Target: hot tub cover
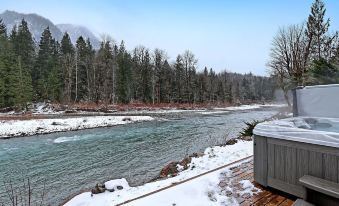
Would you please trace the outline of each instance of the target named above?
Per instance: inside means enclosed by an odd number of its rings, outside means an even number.
[[[287,140],[308,143],[339,148],[339,131],[335,132],[337,128],[339,130],[339,118],[325,118],[303,117],[294,117],[290,118],[260,123],[256,126],[253,132],[256,135]],[[316,122],[320,125],[330,125],[331,129],[328,131],[323,131],[327,129],[325,128],[319,131],[319,128],[314,128],[310,122]]]
[[[297,116],[312,116],[316,117],[335,118],[339,118],[339,84],[331,84],[329,85],[325,85],[307,86],[303,88],[296,90],[296,105],[297,112]]]

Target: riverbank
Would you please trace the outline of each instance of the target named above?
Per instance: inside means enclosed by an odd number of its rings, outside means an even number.
[[[55,118],[81,116],[99,116],[133,114],[137,115],[148,114],[161,114],[178,113],[194,111],[199,112],[207,112],[232,111],[253,109],[257,109],[263,107],[286,107],[286,104],[268,102],[259,104],[257,103],[237,105],[225,104],[153,104],[138,104],[116,105],[108,105],[108,106],[92,104],[75,104],[71,106],[41,102],[32,104],[25,110],[16,111],[11,108],[4,108],[0,109],[0,120],[23,120],[30,119]]]
[[[42,134],[47,134],[55,132],[76,131],[74,130],[88,129],[100,127],[109,127],[119,125],[132,123],[144,121],[151,121],[155,118],[148,116],[96,116],[88,117],[61,118],[45,119],[16,120],[2,120],[0,124],[0,139],[6,139],[14,137],[28,136]]]
[[[179,171],[175,176],[135,187],[130,187],[125,178],[108,181],[104,183],[108,190],[102,193],[101,194],[91,195],[91,192],[84,192],[74,197],[63,205],[68,206],[94,205],[109,206],[120,204],[131,199],[133,199],[148,193],[186,180],[221,166],[249,156],[253,154],[253,142],[240,140],[235,144],[231,145],[210,147],[205,150],[202,156],[192,157],[188,167],[183,171],[183,167],[177,166]],[[231,204],[236,204],[234,197],[228,196],[219,188],[220,179],[221,175],[227,173],[229,169],[224,169],[202,177],[192,182],[186,183],[180,188],[162,192],[161,196],[156,196],[138,200],[125,205],[150,205],[166,203],[169,205],[185,205],[189,200],[203,205],[221,205],[226,203]],[[240,189],[244,194],[247,193],[251,196],[253,187],[250,182],[245,182]],[[109,192],[109,190],[113,191],[115,188],[114,192]]]
[[[240,111],[258,109],[268,107],[287,107],[283,104],[257,104],[236,106],[207,108],[201,107],[188,109],[178,108],[158,108],[158,107],[133,109],[107,112],[74,111],[70,113],[66,110],[62,111],[56,111],[50,104],[39,104],[35,108],[33,113],[15,113],[11,112],[7,113],[0,113],[0,139],[6,139],[16,137],[29,136],[41,134],[47,134],[57,132],[71,131],[101,127],[107,127],[124,124],[143,121],[150,121],[157,117],[168,117],[181,116],[182,114],[205,115],[215,115],[235,111]]]

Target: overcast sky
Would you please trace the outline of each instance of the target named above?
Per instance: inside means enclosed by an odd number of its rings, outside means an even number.
[[[171,60],[175,59],[176,55],[188,49],[192,51],[199,60],[198,64],[200,69],[205,66],[213,68],[218,71],[226,69],[230,71],[243,73],[250,72],[256,74],[265,75],[267,70],[265,65],[268,60],[269,50],[271,41],[279,27],[295,23],[301,23],[307,19],[313,0],[265,0],[260,1],[246,0],[229,1],[223,0],[207,0],[203,1],[195,0],[121,0],[117,1],[99,0],[0,0],[1,12],[7,9],[25,13],[36,13],[48,18],[55,23],[69,23],[87,26],[98,36],[103,33],[111,35],[118,42],[125,40],[127,47],[131,49],[138,45],[143,45],[151,49],[158,48],[166,50]],[[331,18],[331,31],[339,30],[339,0],[326,0],[327,16]]]

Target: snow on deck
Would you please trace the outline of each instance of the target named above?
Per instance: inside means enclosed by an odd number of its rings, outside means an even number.
[[[150,121],[155,119],[149,116],[95,116],[93,117],[80,117],[57,119],[43,119],[21,120],[6,120],[0,121],[0,138],[9,137],[22,136],[26,136],[38,134],[43,134],[55,132],[76,130],[93,128],[119,125],[143,121]]]
[[[106,191],[106,192],[92,196],[90,192],[87,192],[77,195],[64,205],[67,206],[94,206],[98,205],[105,206],[113,206],[135,198],[171,185],[174,183],[183,181],[198,175],[233,162],[251,155],[253,154],[253,141],[240,141],[234,145],[224,146],[217,146],[206,149],[203,156],[192,159],[188,169],[179,173],[178,176],[154,182],[148,183],[144,185],[135,187],[130,187],[125,179],[112,180],[104,184],[107,185],[123,185],[124,189],[111,192]],[[229,197],[221,192],[219,185],[221,175],[230,171],[226,168],[202,176],[195,179],[138,200],[130,202],[128,205],[136,205],[140,206],[147,205],[174,205],[178,206],[183,205],[237,205],[237,203],[233,197]],[[244,186],[249,187],[248,183],[244,184]]]

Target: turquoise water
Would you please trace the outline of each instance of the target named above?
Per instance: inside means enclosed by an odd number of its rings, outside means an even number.
[[[187,154],[202,151],[207,147],[223,142],[227,133],[231,136],[237,134],[243,126],[243,122],[253,119],[262,119],[270,117],[277,113],[272,109],[266,108],[265,110],[247,111],[240,111],[214,115],[183,115],[179,118],[170,118],[166,120],[162,120],[132,124],[107,128],[101,128],[71,132],[57,133],[45,135],[17,138],[6,140],[0,140],[0,185],[4,181],[11,179],[14,183],[25,177],[29,177],[35,188],[34,194],[38,194],[42,189],[43,181],[46,185],[46,202],[52,205],[58,205],[68,196],[81,190],[90,188],[99,182],[124,177],[132,185],[137,185],[148,181],[157,175],[164,165],[173,160],[180,160]],[[0,201],[5,198],[4,187],[0,186]]]

